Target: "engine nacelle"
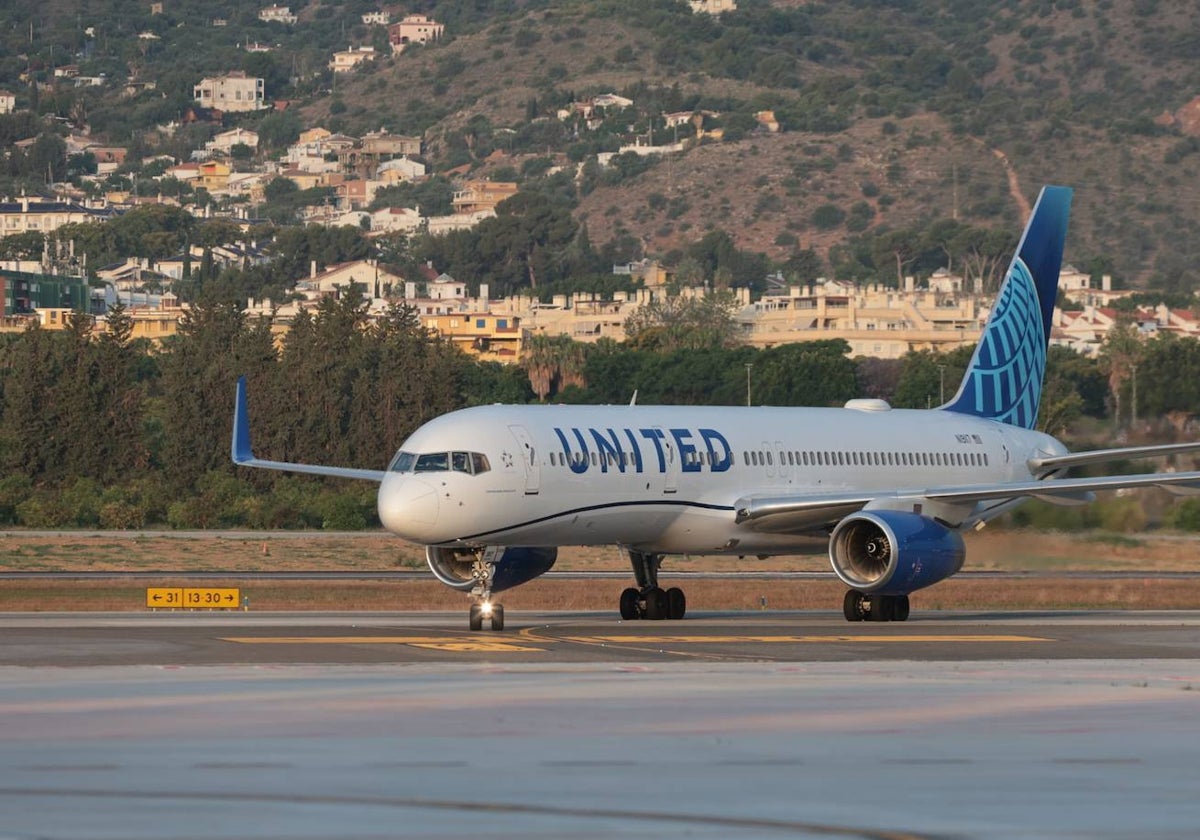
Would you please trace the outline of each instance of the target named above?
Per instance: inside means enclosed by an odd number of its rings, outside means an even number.
[[[965,547],[960,533],[916,513],[880,510],[859,512],[843,519],[831,535],[829,553],[834,571],[847,586],[865,593],[892,595],[904,595],[946,579],[961,570],[965,556]]]
[[[494,593],[523,584],[549,571],[557,560],[557,547],[539,548],[510,547],[494,550],[495,556],[489,560],[493,568],[490,591]],[[469,591],[479,582],[476,577],[476,559],[482,550],[428,546],[426,552],[428,565],[435,577],[443,584],[460,591]]]

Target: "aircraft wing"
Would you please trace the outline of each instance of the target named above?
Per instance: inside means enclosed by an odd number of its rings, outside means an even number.
[[[381,482],[386,475],[384,471],[283,462],[259,459],[253,455],[250,440],[245,377],[238,377],[231,445],[232,460],[236,465],[250,467],[292,472]]]
[[[895,490],[871,493],[766,495],[754,495],[741,498],[735,504],[736,522],[760,521],[769,526],[772,519],[818,521],[823,518],[836,518],[864,507],[873,502],[891,498],[921,500],[951,504],[971,504],[990,501],[1006,501],[1026,497],[1033,497],[1052,502],[1073,503],[1087,499],[1088,494],[1099,491],[1158,486],[1176,493],[1200,493],[1200,472],[1182,472],[1061,479],[1036,480],[1005,483]]]

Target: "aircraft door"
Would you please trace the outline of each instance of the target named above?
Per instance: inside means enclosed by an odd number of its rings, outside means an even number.
[[[540,467],[534,441],[525,427],[518,425],[510,425],[510,430],[518,442],[524,465],[525,475],[525,495],[538,494],[540,489]]]
[[[669,433],[657,426],[656,430],[662,433],[660,438],[662,445],[665,464],[664,486],[663,493],[670,494],[677,492],[677,481],[680,468],[679,459],[674,440]]]

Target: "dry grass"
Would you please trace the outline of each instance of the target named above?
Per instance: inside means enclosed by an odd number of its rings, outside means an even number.
[[[954,579],[912,595],[913,610],[1148,609],[1194,609],[1200,607],[1200,581],[1151,579],[1101,580],[1043,578],[1035,580],[976,580]],[[154,586],[239,586],[250,611],[301,610],[326,611],[416,611],[465,610],[466,597],[433,581],[282,581],[248,582],[232,578],[226,581],[190,582],[171,578],[147,583]],[[690,610],[840,609],[844,587],[836,581],[690,579],[685,584]],[[0,611],[145,611],[145,586],[121,582],[7,581],[0,588]],[[502,594],[501,601],[513,610],[615,610],[620,590],[629,584],[614,580],[539,580]]]
[[[386,571],[424,568],[422,550],[381,534],[355,536],[314,534],[275,539],[260,536],[186,537],[117,535],[44,537],[13,533],[0,535],[0,567],[16,570],[67,571],[164,571],[163,577],[132,585],[125,581],[7,581],[0,585],[0,611],[143,611],[146,586],[240,587],[252,610],[463,610],[465,597],[433,581],[247,581],[240,573],[258,571]],[[1096,608],[1164,609],[1200,607],[1200,581],[1152,579],[1096,580],[1039,577],[1033,580],[952,580],[913,595],[913,609],[1043,609]],[[1154,537],[1131,538],[990,531],[968,536],[968,568],[1015,571],[1195,571],[1195,541]],[[836,581],[692,579],[686,585],[690,607],[699,610],[746,610],[767,609],[840,608],[843,586]],[[570,581],[541,579],[503,594],[504,603],[514,609],[613,610],[625,580]],[[814,554],[772,558],[670,558],[663,571],[664,585],[670,585],[670,571],[828,571],[823,543],[814,542]],[[629,567],[615,548],[563,549],[557,569],[626,571]],[[187,581],[188,571],[228,572],[227,580]]]

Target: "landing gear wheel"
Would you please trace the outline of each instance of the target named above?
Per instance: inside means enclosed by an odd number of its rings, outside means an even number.
[[[894,599],[890,596],[878,595],[870,598],[869,616],[869,620],[873,622],[887,622],[892,620]]]
[[[504,609],[502,605],[497,604],[492,606],[491,623],[491,630],[497,632],[504,630]]]
[[[896,597],[894,601],[892,619],[900,622],[907,621],[910,611],[909,597],[906,595]]]
[[[472,604],[469,610],[469,629],[474,632],[482,630],[483,622],[482,607],[478,604]]]
[[[674,620],[679,620],[683,618],[686,612],[686,598],[684,593],[679,587],[673,587],[666,590],[667,608],[667,618]]]
[[[864,593],[854,590],[848,590],[844,596],[843,605],[843,611],[845,619],[850,622],[860,622],[866,619],[867,613]]]
[[[669,606],[666,592],[659,587],[651,587],[644,592],[645,604],[644,617],[649,620],[660,620],[668,617]]]
[[[625,589],[621,594],[619,604],[620,615],[623,620],[636,620],[641,618],[641,611],[639,607],[640,595],[637,589],[631,587]]]

